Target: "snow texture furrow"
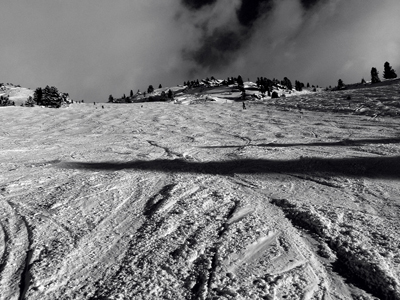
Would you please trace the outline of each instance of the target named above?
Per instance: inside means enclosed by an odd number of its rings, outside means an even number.
[[[176,185],[177,184],[169,184],[165,186],[158,192],[158,193],[149,199],[146,203],[144,210],[144,215],[148,217],[149,217],[158,211],[161,206],[166,202],[171,195],[171,192]]]
[[[0,203],[0,220],[2,220],[2,226],[5,230],[7,239],[5,249],[5,254],[2,259],[2,266],[0,276],[0,295],[6,299],[19,299],[19,297],[23,292],[24,282],[22,280],[24,272],[28,266],[26,265],[29,248],[29,234],[27,226],[23,218],[18,213],[12,203],[8,201],[2,200]]]
[[[360,287],[375,295],[381,299],[392,299],[396,300],[400,299],[400,287],[398,282],[381,264],[378,260],[372,260],[359,253],[356,245],[352,245],[340,236],[330,234],[329,227],[318,215],[309,210],[298,207],[285,199],[273,199],[272,203],[282,209],[288,219],[292,221],[295,225],[318,234],[320,238],[324,239],[336,254],[338,259],[336,263],[336,270],[340,271],[341,275],[349,279],[351,282],[360,284]]]

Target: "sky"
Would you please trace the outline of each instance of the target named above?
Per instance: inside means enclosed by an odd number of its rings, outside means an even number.
[[[369,80],[371,67],[376,67],[382,77],[384,63],[388,61],[400,77],[400,0],[149,0],[5,0],[0,3],[0,82],[18,84],[29,88],[56,86],[60,91],[69,93],[72,99],[88,102],[106,102],[110,94],[117,98],[138,90],[145,91],[150,84],[157,88],[160,83],[164,87],[181,84],[185,81],[212,77],[224,79],[241,75],[243,79],[255,81],[259,77],[296,80],[318,86],[335,86],[340,78],[346,83],[360,82],[362,78]]]

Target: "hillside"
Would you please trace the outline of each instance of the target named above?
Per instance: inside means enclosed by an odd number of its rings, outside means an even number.
[[[359,115],[366,115],[374,118],[386,116],[396,117],[400,117],[400,80],[389,80],[377,84],[361,86],[350,86],[345,89],[338,91],[334,91],[320,92],[316,94],[309,94],[287,98],[274,99],[269,104],[275,107],[283,109],[304,109],[313,111],[328,112],[338,112]]]
[[[167,102],[172,101],[176,104],[182,104],[189,105],[209,102],[224,103],[230,103],[240,101],[245,101],[251,104],[267,104],[284,110],[291,109],[300,110],[304,109],[314,111],[339,112],[363,115],[367,115],[375,118],[381,116],[400,116],[400,105],[398,101],[398,96],[400,92],[400,79],[392,79],[373,84],[369,82],[364,84],[348,84],[343,89],[303,88],[302,91],[298,91],[294,88],[290,89],[286,86],[281,84],[276,84],[270,89],[271,93],[276,92],[278,97],[274,98],[266,93],[262,93],[261,89],[255,82],[244,82],[244,87],[245,95],[236,84],[224,85],[222,80],[201,80],[199,86],[194,87],[184,86],[168,87],[159,89],[155,89],[153,93],[137,93],[132,97],[115,99],[115,103]],[[166,96],[169,90],[173,91],[173,98],[171,99]]]
[[[124,96],[120,98],[116,98],[108,102],[117,103],[131,103],[154,102],[166,102],[174,100],[175,103],[182,104],[189,104],[207,101],[216,101],[235,100],[235,101],[260,99],[265,100],[271,99],[272,93],[276,92],[278,97],[282,97],[306,94],[317,91],[322,91],[322,88],[305,88],[301,91],[298,91],[294,88],[290,88],[284,84],[276,80],[274,82],[270,81],[267,90],[263,91],[261,85],[250,81],[244,82],[242,86],[239,86],[236,80],[232,78],[232,82],[228,83],[227,81],[219,79],[203,79],[197,82],[193,81],[189,84],[175,86],[155,89],[151,92],[141,92],[139,91],[131,96]],[[168,97],[170,92],[172,97]],[[266,93],[269,88],[270,92]]]
[[[58,108],[67,106],[73,103],[73,100],[70,98],[68,93],[59,92],[57,88],[53,86],[51,87],[47,85],[45,88],[38,87],[35,91],[27,88],[24,88],[18,85],[8,84],[1,84],[0,89],[0,106],[23,106],[32,107],[37,106],[54,108]],[[36,93],[40,94],[36,100],[35,95]]]
[[[20,106],[20,105],[25,103],[27,99],[31,96],[33,97],[34,91],[34,90],[28,88],[20,87],[19,85],[5,84],[1,86],[0,87],[0,96],[7,97],[10,101],[15,103],[16,106]]]
[[[400,84],[333,92],[311,92],[274,99],[251,98],[244,110],[236,92],[213,87],[176,96],[175,101],[122,104],[72,104],[57,110],[38,107],[5,107],[0,109],[1,121],[8,126],[0,128],[0,299],[364,299],[400,299],[400,142],[398,130],[400,124],[395,103],[400,100]],[[370,109],[362,113],[360,106]]]

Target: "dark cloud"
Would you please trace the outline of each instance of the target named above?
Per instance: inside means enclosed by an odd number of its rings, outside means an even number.
[[[321,2],[321,0],[301,0],[301,3],[303,7],[307,10],[308,10],[314,7],[317,3]]]
[[[214,75],[221,76],[246,72],[246,76],[252,77],[260,75],[279,78],[286,76],[304,81],[312,81],[320,85],[334,84],[340,78],[349,81],[352,76],[362,77],[371,67],[372,61],[389,57],[393,60],[399,47],[399,38],[395,36],[393,23],[399,23],[393,19],[400,7],[398,0],[384,0],[381,5],[373,0],[368,0],[349,3],[344,0],[328,1],[324,0],[219,0],[213,2],[213,6],[208,9],[190,10],[187,6],[183,6],[184,24],[192,29],[188,30],[190,40],[183,48],[185,63],[190,73],[200,76],[208,76],[210,70]],[[381,43],[379,41],[387,40],[384,54],[382,48],[371,46]],[[376,19],[382,22],[384,14],[385,26],[376,26]],[[371,27],[374,34],[370,34]]]
[[[237,18],[241,25],[248,27],[252,27],[255,21],[261,16],[272,9],[273,5],[273,0],[242,0],[241,4],[237,11]]]
[[[201,67],[212,71],[217,70],[233,61],[240,51],[251,38],[253,34],[252,28],[258,19],[267,15],[273,7],[273,0],[240,0],[233,2],[231,6],[226,6],[229,2],[221,0],[217,2],[217,11],[225,13],[231,11],[230,17],[220,21],[215,21],[220,17],[213,15],[206,15],[200,12],[203,16],[198,23],[191,19],[194,27],[202,32],[196,47],[183,50],[184,58],[193,61],[197,65]],[[203,2],[195,1],[184,1],[186,6],[192,8],[204,5],[210,1]]]
[[[243,36],[240,32],[236,32],[225,28],[218,28],[213,31],[211,35],[204,35],[199,48],[194,50],[185,51],[185,57],[192,60],[197,64],[210,70],[217,70],[221,67],[229,63],[234,57],[234,53],[241,49],[242,44],[244,41]]]
[[[190,9],[195,10],[199,9],[205,6],[214,4],[217,0],[182,0],[182,2],[186,7]]]

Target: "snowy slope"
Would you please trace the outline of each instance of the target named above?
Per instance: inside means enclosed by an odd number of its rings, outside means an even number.
[[[217,101],[200,102],[196,105],[177,105],[173,103],[109,104],[75,104],[57,110],[38,107],[5,107],[0,110],[0,118],[6,126],[0,127],[0,299],[171,299],[330,299],[377,298],[400,299],[400,232],[400,168],[399,118],[384,116],[375,119],[370,116],[307,110],[306,106],[320,102],[321,94],[305,99],[301,111],[295,106],[282,110],[283,103],[252,102],[245,111],[241,103]],[[369,98],[376,98],[385,91],[371,89],[364,92]]]

